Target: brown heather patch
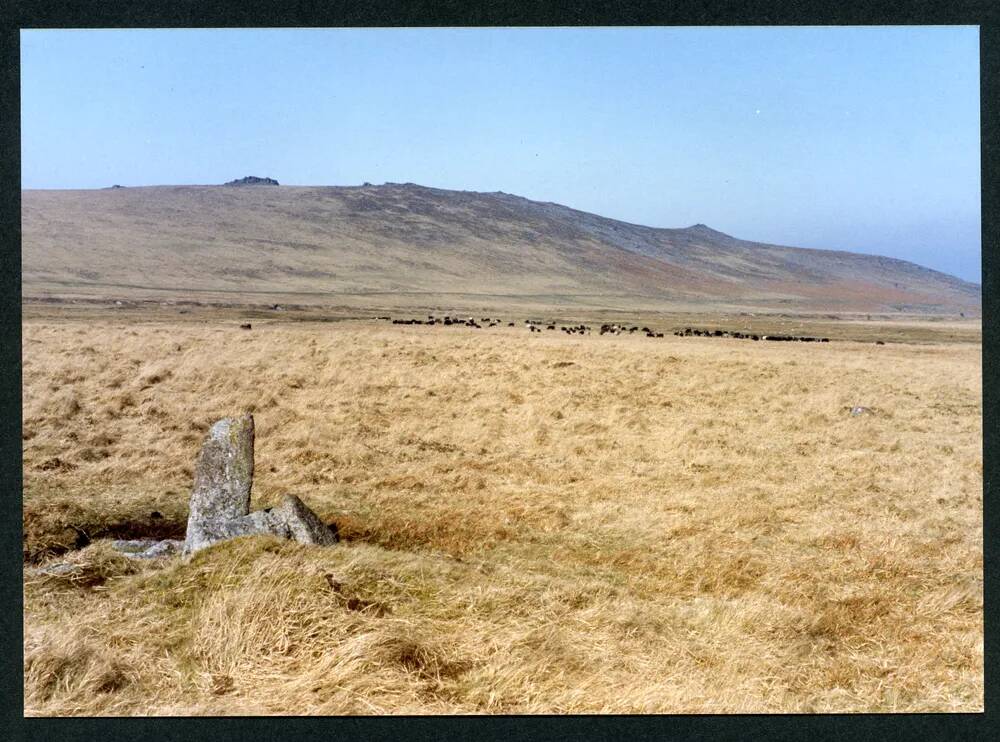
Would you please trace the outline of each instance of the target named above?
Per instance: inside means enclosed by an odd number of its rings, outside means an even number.
[[[518,329],[407,328],[356,322],[303,324],[255,323],[248,334],[234,322],[142,323],[103,318],[88,322],[35,320],[24,323],[24,540],[26,560],[70,560],[73,570],[48,578],[25,569],[25,710],[29,715],[975,711],[983,708],[981,369],[979,344],[875,346],[846,342],[817,346],[700,339],[534,335]],[[132,562],[110,553],[99,537],[183,535],[194,456],[211,421],[248,408],[254,411],[258,434],[253,508],[273,505],[284,492],[298,494],[341,534],[342,545],[327,550],[262,538],[239,539],[165,565]],[[850,417],[856,403],[875,408],[878,414]]]

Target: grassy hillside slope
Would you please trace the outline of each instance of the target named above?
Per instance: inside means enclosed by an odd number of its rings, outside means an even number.
[[[471,302],[494,306],[528,303],[639,309],[750,307],[814,310],[978,313],[981,287],[904,261],[842,252],[809,250],[745,242],[699,225],[685,229],[655,229],[608,219],[555,204],[535,202],[508,194],[450,191],[405,184],[358,187],[283,187],[167,186],[97,190],[23,192],[23,290],[26,297],[91,296],[219,301],[238,297],[253,304],[281,300],[330,305],[371,301],[455,305]]]

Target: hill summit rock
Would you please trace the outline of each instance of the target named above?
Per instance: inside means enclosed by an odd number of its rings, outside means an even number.
[[[278,181],[272,178],[267,177],[247,176],[242,178],[230,181],[224,184],[227,186],[243,186],[266,185],[271,185],[275,186],[280,185]]]

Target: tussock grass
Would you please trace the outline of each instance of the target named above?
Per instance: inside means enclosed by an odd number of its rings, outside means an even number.
[[[84,588],[91,588],[104,585],[109,579],[135,574],[141,571],[138,563],[112,548],[109,541],[101,541],[72,552],[68,556],[54,560],[29,570],[29,579],[62,587],[69,585]]]
[[[520,329],[481,332],[352,323],[254,326],[252,333],[216,324],[39,322],[24,324],[25,556],[32,564],[62,553],[81,568],[56,578],[25,571],[25,711],[30,714],[284,714],[630,712],[975,711],[983,705],[981,370],[978,345],[769,345],[720,340],[529,336]],[[342,545],[325,550],[261,537],[239,539],[199,552],[191,562],[137,563],[107,553],[98,537],[183,534],[193,462],[209,423],[242,409],[254,410],[258,432],[253,508],[273,505],[284,492],[297,494],[341,532]],[[859,403],[877,412],[851,418]]]

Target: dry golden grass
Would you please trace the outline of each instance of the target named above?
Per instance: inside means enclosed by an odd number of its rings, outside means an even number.
[[[70,558],[78,567],[61,578],[25,572],[25,712],[32,715],[119,714],[976,711],[983,709],[981,366],[979,345],[774,344],[712,339],[529,335],[525,330],[398,327],[370,323],[258,324],[245,333],[233,324],[33,320],[24,323],[24,517],[26,562]],[[340,529],[345,542],[331,550],[260,538],[239,539],[201,552],[190,563],[136,564],[110,553],[101,535],[182,535],[195,455],[210,422],[243,409],[253,409],[258,427],[254,508],[294,492]],[[873,407],[873,415],[849,416],[852,405]]]

